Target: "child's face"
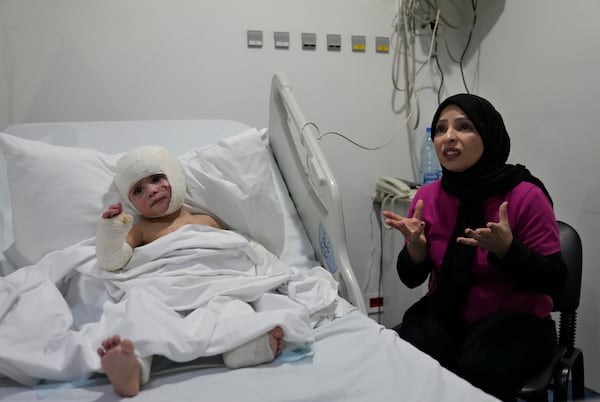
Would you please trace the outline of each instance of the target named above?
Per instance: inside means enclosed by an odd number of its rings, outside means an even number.
[[[141,215],[150,218],[163,215],[168,210],[171,197],[171,186],[165,174],[156,174],[143,178],[132,186],[129,193],[129,199]]]

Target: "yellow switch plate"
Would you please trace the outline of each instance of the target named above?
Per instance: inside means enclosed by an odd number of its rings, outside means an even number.
[[[387,37],[376,37],[375,40],[375,44],[376,52],[379,53],[389,53],[390,48],[389,43],[389,38]]]
[[[354,35],[351,37],[352,47],[352,51],[357,52],[365,52],[366,48],[366,39],[364,35]]]

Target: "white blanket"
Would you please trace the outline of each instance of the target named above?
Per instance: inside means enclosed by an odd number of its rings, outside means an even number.
[[[0,373],[27,385],[33,385],[41,379],[60,381],[79,380],[101,370],[97,349],[103,339],[114,334],[132,339],[140,356],[160,355],[181,362],[222,353],[280,325],[284,331],[286,344],[313,342],[312,328],[321,320],[331,317],[348,307],[337,296],[337,284],[327,271],[317,266],[307,273],[288,267],[262,247],[234,232],[195,225],[186,226],[147,245],[137,248],[125,271],[107,272],[97,266],[95,256],[94,239],[89,239],[62,250],[48,254],[36,264],[18,270],[0,280]]]

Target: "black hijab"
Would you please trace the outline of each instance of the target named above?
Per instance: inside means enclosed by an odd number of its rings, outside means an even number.
[[[443,174],[441,183],[443,190],[459,198],[460,202],[455,227],[444,257],[438,280],[438,285],[433,297],[433,302],[440,319],[450,325],[460,321],[460,313],[471,283],[471,268],[476,251],[476,247],[459,244],[455,241],[458,236],[463,236],[466,228],[477,228],[485,226],[483,211],[483,201],[491,196],[506,193],[523,181],[531,182],[541,188],[551,202],[551,198],[542,182],[531,174],[524,165],[514,165],[506,164],[510,151],[510,139],[501,115],[487,99],[471,94],[457,94],[446,99],[440,104],[432,120],[432,140],[435,135],[435,128],[442,112],[448,105],[456,105],[465,113],[477,130],[482,139],[484,149],[481,157],[473,166],[463,172],[452,172],[442,167]]]

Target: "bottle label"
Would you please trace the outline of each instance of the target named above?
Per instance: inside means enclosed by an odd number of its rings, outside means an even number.
[[[432,182],[437,180],[439,177],[438,173],[434,172],[425,172],[423,175],[423,183],[424,185]]]

